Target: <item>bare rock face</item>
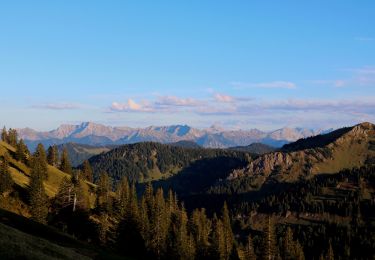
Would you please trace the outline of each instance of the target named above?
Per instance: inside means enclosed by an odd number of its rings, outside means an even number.
[[[250,163],[248,167],[249,172],[251,172],[254,174],[262,174],[267,176],[271,174],[275,169],[286,168],[290,167],[292,164],[292,157],[290,154],[281,152],[275,152],[273,153],[267,154]]]

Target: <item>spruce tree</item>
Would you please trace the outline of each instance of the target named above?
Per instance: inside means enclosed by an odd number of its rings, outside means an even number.
[[[128,181],[126,177],[123,177],[117,185],[116,192],[116,208],[117,212],[120,217],[124,217],[127,211],[128,209],[129,211],[130,197],[130,189]]]
[[[90,182],[93,182],[93,171],[91,166],[88,160],[85,160],[83,163],[83,175],[86,180]]]
[[[89,199],[88,188],[86,184],[80,179],[79,179],[77,174],[75,174],[70,178],[64,177],[60,185],[57,193],[55,199],[56,205],[58,209],[70,208],[73,213],[78,209],[82,211],[86,211],[90,208]]]
[[[214,223],[213,227],[212,242],[211,255],[214,259],[227,260],[229,257],[226,252],[226,244],[224,230],[224,226],[221,220],[217,218],[216,214],[214,214],[213,223]]]
[[[8,159],[9,161],[9,155],[6,154],[3,156],[3,160],[1,164],[0,165],[0,194],[3,194],[11,189],[14,183],[9,171],[9,164]]]
[[[264,231],[263,242],[262,254],[264,260],[273,260],[277,259],[278,253],[276,241],[276,239],[274,227],[270,217],[269,215],[267,221],[266,226]]]
[[[222,219],[224,235],[225,243],[225,259],[229,259],[230,256],[232,252],[234,240],[234,236],[232,231],[230,218],[228,208],[226,203],[225,202],[222,211]]]
[[[6,129],[4,125],[2,132],[1,137],[1,139],[2,141],[8,143],[8,134]]]
[[[162,189],[158,189],[156,193],[153,206],[151,210],[150,223],[150,238],[149,245],[152,251],[157,258],[161,258],[164,254],[166,250],[166,241],[168,230],[168,226],[170,219],[168,219],[166,215],[167,211]]]
[[[16,147],[18,138],[18,134],[16,130],[11,128],[10,128],[8,132],[8,143],[14,147]]]
[[[197,258],[201,259],[205,259],[208,258],[209,254],[209,240],[212,229],[212,224],[209,218],[207,218],[205,211],[205,209],[195,209],[192,214],[192,216],[190,220],[190,231],[194,238],[194,240],[196,244],[196,250]]]
[[[35,153],[34,151],[33,157],[31,161],[31,168],[32,166],[31,174],[37,174],[43,180],[47,180],[48,176],[48,172],[47,171],[48,167],[47,166],[47,162],[46,155],[44,147],[40,142],[37,147]]]
[[[68,174],[72,175],[73,171],[72,172],[72,167],[69,159],[68,152],[66,148],[64,148],[61,157],[60,170]]]
[[[292,229],[288,227],[285,233],[284,237],[282,241],[282,253],[283,259],[289,260],[295,259],[302,260],[304,259],[304,255],[302,247],[299,242],[294,240],[293,238],[293,234]]]
[[[247,241],[244,250],[244,259],[249,260],[256,260],[256,255],[254,251],[254,248],[251,236],[250,235],[247,237]]]
[[[16,159],[24,163],[27,163],[27,158],[29,154],[29,151],[23,140],[24,139],[20,139],[20,140],[16,146]]]
[[[48,164],[49,164],[56,167],[58,165],[59,157],[58,153],[58,149],[56,145],[53,145],[49,147],[47,153],[47,158]]]
[[[109,212],[112,210],[112,202],[110,197],[110,193],[112,190],[112,182],[110,178],[106,172],[102,172],[100,175],[97,185],[98,185],[97,190],[97,208],[102,211]]]
[[[333,260],[335,259],[334,252],[332,246],[331,241],[329,241],[329,245],[327,253],[325,259],[328,260]]]
[[[30,209],[33,221],[34,220],[42,223],[46,223],[46,218],[48,214],[48,199],[45,190],[43,182],[47,173],[46,172],[46,168],[43,164],[46,162],[42,160],[42,157],[34,154],[32,165],[30,180],[29,188],[30,204]]]
[[[142,234],[142,220],[137,198],[135,186],[134,185],[129,189],[128,183],[126,179],[123,179],[122,182],[120,195],[124,201],[123,201],[126,205],[126,209],[123,210],[122,220],[119,225],[118,236],[118,244],[121,251],[126,252],[126,254],[139,257],[145,255],[141,255],[145,252],[145,242],[144,238]]]

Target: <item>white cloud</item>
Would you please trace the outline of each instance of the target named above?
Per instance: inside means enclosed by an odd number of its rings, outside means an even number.
[[[181,98],[174,96],[162,96],[158,98],[158,99],[155,103],[156,105],[163,106],[183,106],[187,107],[198,106],[202,103],[198,100],[193,98]]]
[[[236,88],[241,88],[239,89],[248,88],[272,88],[289,89],[293,89],[297,88],[297,86],[294,82],[286,81],[273,81],[269,82],[252,83],[240,82],[231,82],[230,84]]]
[[[235,98],[231,96],[223,94],[217,93],[214,95],[214,99],[219,102],[226,103],[230,103],[235,101]]]
[[[43,104],[33,105],[32,108],[40,109],[55,110],[70,110],[77,109],[81,108],[81,105],[72,103],[45,103],[47,104]]]
[[[143,102],[142,104],[137,103],[133,100],[132,99],[128,99],[126,103],[123,103],[113,102],[110,108],[111,111],[124,112],[131,112],[129,111],[138,112],[153,112],[153,109],[147,105],[147,102]]]
[[[366,67],[351,69],[345,69],[342,71],[349,72],[347,78],[344,78],[332,80],[315,80],[311,81],[312,83],[322,85],[330,85],[334,87],[358,87],[375,86],[375,67],[371,66],[366,66]]]

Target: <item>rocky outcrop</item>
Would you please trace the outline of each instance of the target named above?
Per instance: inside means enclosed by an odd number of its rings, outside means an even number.
[[[228,179],[233,179],[245,176],[278,176],[283,179],[295,180],[302,176],[311,174],[328,173],[333,173],[346,168],[358,167],[370,161],[369,158],[375,158],[375,152],[369,148],[369,144],[375,143],[375,125],[367,122],[348,128],[340,129],[328,134],[298,141],[297,147],[309,147],[308,149],[286,152],[281,151],[268,153],[249,163],[246,168],[234,170]],[[326,142],[326,140],[333,140],[324,146],[319,145]],[[317,143],[316,147],[311,146],[312,141]],[[288,147],[294,147],[293,143]]]

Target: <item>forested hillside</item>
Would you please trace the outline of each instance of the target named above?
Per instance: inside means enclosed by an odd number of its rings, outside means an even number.
[[[214,160],[219,157],[225,160],[230,158],[237,163],[230,165],[234,168],[244,166],[251,158],[249,154],[242,152],[219,149],[210,149],[188,148],[172,145],[167,145],[150,142],[145,142],[121,146],[106,153],[95,156],[89,159],[94,171],[94,177],[97,178],[101,172],[107,172],[115,181],[119,180],[123,177],[127,177],[132,181],[141,182],[145,182],[154,180],[165,179],[174,175],[184,172],[195,164],[199,164],[200,161],[210,163],[210,159]],[[193,170],[198,174],[206,174],[197,167]],[[214,162],[209,165],[215,167]],[[218,176],[220,176],[220,169],[218,169]]]

